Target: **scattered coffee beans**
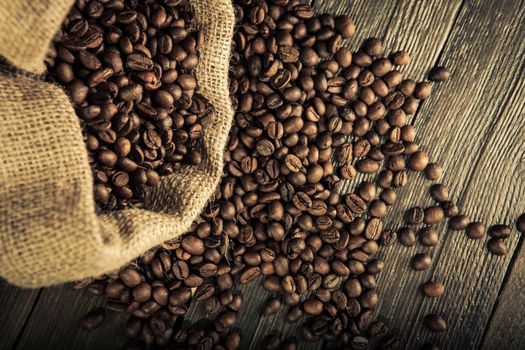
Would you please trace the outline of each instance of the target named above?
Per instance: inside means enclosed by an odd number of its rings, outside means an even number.
[[[430,96],[433,83],[408,80],[394,67],[409,64],[410,56],[403,50],[383,58],[384,45],[378,38],[367,39],[356,53],[342,46],[342,40],[354,37],[355,25],[349,16],[316,15],[310,7],[297,1],[234,1],[238,22],[231,63],[230,90],[236,113],[225,155],[224,176],[215,196],[187,234],[150,251],[121,271],[91,283],[89,289],[98,294],[106,293],[108,309],[132,313],[126,328],[128,336],[159,347],[236,349],[241,346],[241,333],[232,330],[242,307],[242,295],[234,293],[234,285],[248,283],[262,277],[262,286],[273,294],[262,308],[262,316],[270,317],[287,306],[287,322],[301,322],[302,337],[307,341],[339,342],[346,348],[365,349],[374,336],[382,348],[398,348],[401,340],[380,320],[374,321],[378,303],[376,275],[384,269],[384,261],[373,257],[381,243],[388,247],[398,238],[402,245],[415,246],[419,227],[383,228],[383,219],[397,199],[396,190],[408,184],[407,169],[423,172],[429,180],[440,180],[443,168],[415,143],[415,128],[407,122],[422,100]],[[86,132],[86,142],[93,159],[96,197],[103,209],[139,206],[146,187],[158,185],[161,175],[170,174],[184,163],[197,164],[202,160],[195,143],[202,131],[201,121],[211,109],[199,94],[194,74],[203,35],[194,31],[185,0],[96,2],[79,0],[57,40],[53,76],[67,87]],[[408,209],[405,218],[408,225],[427,225],[418,232],[420,244],[431,247],[438,244],[437,224],[449,217],[450,229],[467,231],[470,237],[486,230],[462,215],[443,184],[433,184],[429,191],[436,205]],[[203,303],[213,321],[201,329],[181,329],[175,322],[185,316],[192,300]],[[263,342],[265,349],[296,349],[296,344],[271,334]],[[354,181],[359,174],[375,174],[375,180],[358,183],[354,192],[344,193],[341,180]],[[412,269],[419,271],[430,268],[431,256],[422,252],[412,258]],[[430,314],[424,321],[429,329],[444,333],[447,324],[440,316]],[[426,296],[437,297],[445,292],[440,282],[427,282],[423,288]],[[442,67],[431,70],[430,81],[447,80],[449,71]],[[500,238],[490,240],[489,249],[505,247]]]

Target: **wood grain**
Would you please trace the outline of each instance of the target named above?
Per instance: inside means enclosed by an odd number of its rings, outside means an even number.
[[[515,157],[523,151],[523,119],[519,112],[524,107],[518,95],[521,89],[516,88],[523,78],[523,63],[515,59],[515,54],[507,55],[509,48],[519,56],[524,50],[524,8],[521,2],[505,1],[496,3],[468,1],[462,8],[439,63],[451,68],[453,75],[452,79],[436,89],[434,96],[422,106],[416,121],[420,143],[429,151],[433,158],[443,164],[445,171],[445,180],[460,206],[470,217],[487,223],[508,222],[517,214],[519,200],[523,197],[524,178],[517,176],[520,162]],[[387,267],[379,281],[380,297],[384,300],[380,312],[389,317],[395,327],[401,329],[406,348],[415,348],[428,340],[433,340],[446,349],[475,348],[479,345],[517,239],[515,233],[508,243],[509,255],[505,257],[490,256],[485,249],[485,241],[469,241],[463,232],[446,231],[440,224],[443,239],[435,249],[424,249],[419,246],[410,248],[396,247],[382,252]],[[419,175],[410,175],[410,185],[400,191],[399,201],[392,213],[390,224],[395,227],[402,225],[403,209],[415,205],[425,206],[431,203],[427,189],[429,184]],[[429,333],[422,325],[422,318],[431,311],[446,314],[449,331],[444,337]],[[443,281],[448,289],[446,295],[437,301],[422,297],[419,286],[430,278]],[[419,251],[429,251],[434,257],[434,267],[425,272],[411,273],[409,267],[410,258]]]
[[[84,291],[75,290],[69,285],[43,289],[40,301],[35,308],[24,332],[23,336],[18,344],[17,349],[106,349],[122,349],[125,340],[124,327],[127,318],[126,314],[107,311],[106,318],[102,326],[94,331],[87,331],[79,327],[80,321],[84,315],[95,307],[100,306],[104,303],[104,298],[91,295]]]
[[[8,283],[4,280],[0,280],[0,349],[11,349],[16,343],[24,328],[26,321],[30,315],[33,305],[37,299],[39,290],[23,289],[14,286]]]

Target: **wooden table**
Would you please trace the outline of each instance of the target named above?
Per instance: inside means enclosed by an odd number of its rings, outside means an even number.
[[[463,211],[473,219],[481,220],[488,224],[513,222],[525,207],[525,3],[519,0],[484,1],[464,0],[340,0],[326,1],[318,0],[314,7],[319,11],[351,14],[357,23],[357,36],[348,44],[356,49],[363,39],[372,36],[382,38],[388,51],[403,49],[411,51],[412,63],[403,70],[414,79],[423,79],[430,68],[437,64],[449,67],[452,72],[451,80],[435,87],[433,96],[422,104],[412,121],[418,129],[418,140],[430,154],[444,166],[444,180]],[[379,255],[386,260],[386,268],[379,277],[380,313],[399,329],[405,348],[415,348],[429,339],[446,349],[496,348],[507,349],[525,348],[525,250],[520,236],[515,229],[507,242],[509,251],[505,258],[487,254],[485,239],[478,241],[469,240],[464,233],[448,231],[443,224],[439,246],[432,249],[416,246],[409,248],[398,246],[382,249]],[[103,299],[73,290],[69,285],[37,290],[22,290],[2,282],[0,286],[0,349],[119,349],[125,341],[123,326],[126,315],[111,313],[102,328],[92,332],[83,331],[78,327],[79,319],[94,306],[103,304]],[[243,288],[245,302],[238,323],[243,335],[243,348],[255,347],[266,334],[273,330],[291,331],[294,327],[283,322],[284,310],[269,318],[261,319],[256,315],[268,294],[256,282]],[[432,203],[427,190],[429,184],[422,176],[411,173],[407,187],[399,191],[399,200],[389,218],[389,225],[397,228],[402,222],[402,213],[410,203],[425,206]],[[422,325],[422,319],[429,311],[446,314],[449,329],[445,335],[430,334]],[[447,295],[437,300],[421,297],[420,284],[431,279],[442,280],[447,287]],[[428,271],[415,273],[409,269],[409,262],[414,253],[426,251],[433,256],[434,264]],[[194,303],[185,322],[194,322],[202,317],[201,307]],[[319,343],[311,345],[301,344],[302,349],[318,349],[327,346]]]

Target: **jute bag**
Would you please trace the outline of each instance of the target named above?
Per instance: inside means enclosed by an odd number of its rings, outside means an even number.
[[[198,26],[204,31],[206,39],[197,73],[201,94],[209,99],[214,108],[213,114],[204,120],[203,161],[200,166],[183,166],[179,172],[163,178],[160,187],[147,193],[146,209],[132,209],[96,216],[92,192],[93,180],[78,120],[67,96],[61,88],[46,82],[38,75],[44,72],[44,56],[52,38],[72,4],[73,0],[0,0],[0,54],[8,63],[0,67],[0,275],[18,286],[39,287],[94,276],[116,269],[151,248],[186,231],[202,209],[220,181],[223,164],[222,157],[233,115],[228,92],[228,67],[235,18],[230,0],[191,0]]]

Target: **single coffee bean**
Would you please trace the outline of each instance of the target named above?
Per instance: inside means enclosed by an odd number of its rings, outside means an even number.
[[[398,51],[393,53],[391,59],[393,64],[398,65],[402,65],[400,66],[407,65],[410,61],[410,56],[408,52],[404,51]]]
[[[507,248],[503,239],[493,238],[491,238],[487,243],[487,247],[490,253],[494,255],[501,256],[506,255],[507,251]]]
[[[279,299],[277,298],[270,298],[266,303],[264,307],[263,315],[265,316],[269,316],[274,314],[280,309],[281,305],[281,303]]]
[[[457,215],[455,216],[449,220],[449,228],[453,230],[458,231],[466,229],[466,228],[470,222],[469,218],[465,215]]]
[[[344,39],[352,38],[355,34],[355,25],[353,21],[349,16],[342,15],[335,18],[335,27],[336,29],[341,35]]]
[[[447,328],[446,321],[440,316],[436,314],[430,314],[425,317],[424,323],[426,327],[430,330],[434,332],[445,332]]]
[[[427,179],[432,180],[439,180],[440,177],[441,179],[442,171],[442,167],[440,164],[436,163],[429,163],[426,167],[424,171],[425,171],[425,175]]]
[[[429,162],[428,156],[426,152],[422,151],[417,151],[409,156],[408,161],[407,159],[407,164],[410,169],[417,171],[424,171],[427,166]]]
[[[82,320],[81,323],[81,327],[85,329],[90,330],[97,328],[102,324],[105,318],[105,310],[100,308],[99,308],[89,312]]]
[[[519,216],[516,222],[516,229],[521,233],[525,233],[525,214],[523,214]]]
[[[509,237],[511,233],[511,229],[508,225],[498,224],[490,227],[488,233],[489,231],[489,235],[493,238],[505,239]]]
[[[407,227],[403,227],[397,231],[397,237],[399,242],[403,245],[407,247],[413,246],[416,242],[416,237],[415,232],[411,229]]]
[[[423,291],[426,296],[434,298],[439,297],[443,295],[445,291],[445,288],[443,284],[439,282],[435,281],[428,281],[430,282],[426,282],[423,286]]]
[[[381,235],[382,243],[385,246],[389,246],[393,244],[394,244],[397,239],[397,232],[393,230],[389,229],[387,229],[383,231]],[[413,240],[415,244],[415,236]],[[409,239],[406,240],[409,241]]]
[[[454,217],[458,215],[459,213],[459,209],[456,204],[452,201],[443,201],[445,202],[441,202],[440,205],[443,209],[447,217]]]
[[[472,222],[468,224],[466,228],[466,232],[469,238],[474,239],[480,239],[485,235],[486,229],[486,225],[480,222]]]
[[[450,71],[446,68],[444,67],[439,66],[432,68],[430,72],[428,77],[430,81],[433,81],[440,82],[448,80],[450,76]]]
[[[442,184],[435,184],[430,187],[430,193],[433,199],[437,202],[444,202],[449,200],[449,195],[448,190],[446,186]]]
[[[423,209],[419,207],[413,207],[406,212],[406,219],[407,223],[412,224],[419,224],[423,222],[425,214],[424,213]]]
[[[312,315],[320,315],[323,310],[323,304],[319,299],[313,298],[304,302],[303,307],[304,310],[307,314]]]
[[[439,240],[439,234],[436,228],[431,226],[429,226],[424,228],[420,231],[419,238],[421,245],[429,247],[435,246],[438,244]]]
[[[432,206],[424,209],[424,215],[423,222],[428,225],[429,225],[437,224],[445,218],[445,214],[443,209],[439,206]]]
[[[425,270],[429,268],[431,264],[431,258],[428,254],[424,253],[419,253],[421,254],[416,254],[412,259],[412,265],[411,265],[414,270],[419,271]]]

